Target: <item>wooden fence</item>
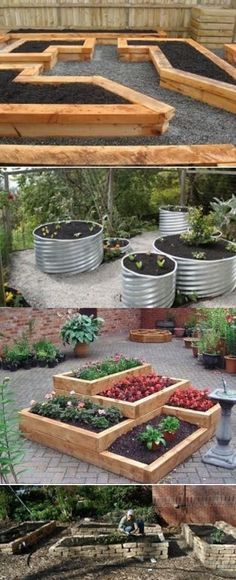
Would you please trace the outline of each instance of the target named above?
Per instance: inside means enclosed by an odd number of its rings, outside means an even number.
[[[43,28],[49,28],[72,27],[87,30],[138,29],[154,29],[158,27],[167,31],[173,36],[186,36],[190,33],[191,9],[196,6],[203,6],[222,8],[234,8],[235,0],[150,0],[146,2],[142,0],[0,0],[0,30],[18,28],[32,28],[36,27]]]

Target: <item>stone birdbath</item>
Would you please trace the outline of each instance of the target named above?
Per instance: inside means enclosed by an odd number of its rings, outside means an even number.
[[[221,418],[216,434],[217,443],[203,456],[202,461],[205,463],[228,469],[232,469],[236,467],[236,452],[230,444],[231,438],[231,415],[233,407],[236,403],[236,390],[230,390],[227,386],[226,381],[222,378],[223,385],[223,389],[216,389],[208,395],[210,399],[220,404],[221,408]]]

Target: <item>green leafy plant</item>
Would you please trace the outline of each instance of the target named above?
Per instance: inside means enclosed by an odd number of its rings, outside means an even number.
[[[236,237],[236,196],[234,195],[229,199],[225,200],[214,197],[210,205],[214,213],[216,226],[221,230],[225,238],[233,241]]]
[[[69,317],[62,327],[60,333],[64,344],[71,344],[84,343],[88,344],[93,342],[97,337],[100,330],[104,322],[103,318],[97,317],[78,314],[75,316]]]
[[[199,340],[198,344],[199,352],[203,354],[205,353],[210,354],[219,354],[220,350],[219,349],[219,345],[220,337],[219,333],[215,332],[209,329],[205,331],[203,335]]]
[[[225,534],[223,530],[217,529],[210,534],[210,539],[212,543],[217,544],[222,544],[224,540]]]
[[[146,444],[147,449],[152,450],[153,444],[153,443],[160,444],[166,446],[166,442],[164,437],[162,431],[151,426],[152,425],[147,425],[146,430],[141,433],[140,433],[138,437],[140,441]]]
[[[189,222],[189,230],[181,234],[180,238],[189,245],[197,246],[202,245],[207,245],[213,242],[213,236],[215,229],[215,219],[213,214],[203,215],[203,209],[201,206],[189,209],[189,216],[188,220]]]
[[[159,257],[157,260],[157,265],[159,268],[163,268],[165,264],[165,258],[163,257]]]
[[[14,414],[12,407],[13,400],[9,385],[9,378],[6,376],[0,384],[0,479],[1,483],[6,483],[12,479],[17,484],[19,472],[19,466],[24,456],[24,452],[22,450],[22,444],[18,428],[17,415]]]
[[[109,358],[105,359],[101,362],[90,364],[72,371],[72,376],[77,378],[86,380],[90,381],[101,378],[108,375],[116,374],[116,373],[134,368],[143,364],[140,359],[132,358],[127,358],[126,356],[117,354],[113,358]]]
[[[180,427],[180,421],[177,417],[171,416],[167,416],[166,418],[161,421],[160,426],[159,426],[161,431],[171,433],[175,433]]]
[[[227,251],[236,253],[236,244],[235,242],[231,242],[231,241],[226,245],[226,249]]]
[[[206,253],[204,252],[193,252],[192,254],[193,258],[200,260],[205,260],[206,258]]]
[[[225,339],[226,337],[226,344],[227,354],[232,357],[236,357],[236,321],[232,323],[227,325]]]
[[[141,270],[143,268],[143,264],[142,261],[137,261],[135,264],[137,269]]]
[[[132,254],[131,253],[128,257],[128,259],[132,262],[136,260],[136,256]]]

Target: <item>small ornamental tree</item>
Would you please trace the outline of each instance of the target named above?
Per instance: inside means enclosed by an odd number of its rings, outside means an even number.
[[[18,468],[24,456],[24,452],[22,450],[21,438],[19,433],[17,417],[12,410],[13,401],[9,386],[9,379],[7,376],[0,384],[0,483],[8,483],[12,478],[16,484],[18,481]]]
[[[189,225],[189,231],[185,232],[180,235],[181,239],[189,245],[194,246],[208,245],[214,241],[213,235],[216,229],[215,224],[215,218],[213,214],[203,215],[203,207],[194,207],[189,210],[189,215],[188,219]]]

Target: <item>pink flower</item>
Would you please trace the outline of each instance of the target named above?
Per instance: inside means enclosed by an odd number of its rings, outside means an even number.
[[[80,403],[79,401],[78,408],[82,408],[85,407],[85,403],[81,401]]]
[[[70,391],[71,396],[72,395],[75,395],[76,394],[74,390]]]
[[[51,394],[53,395],[51,396],[53,396],[57,395],[56,394],[55,390],[54,392],[53,390]]]
[[[52,396],[51,392],[50,394],[46,394],[45,397],[46,400],[51,400],[53,396]]]
[[[105,409],[99,409],[98,412],[99,415],[106,415],[106,413]]]

